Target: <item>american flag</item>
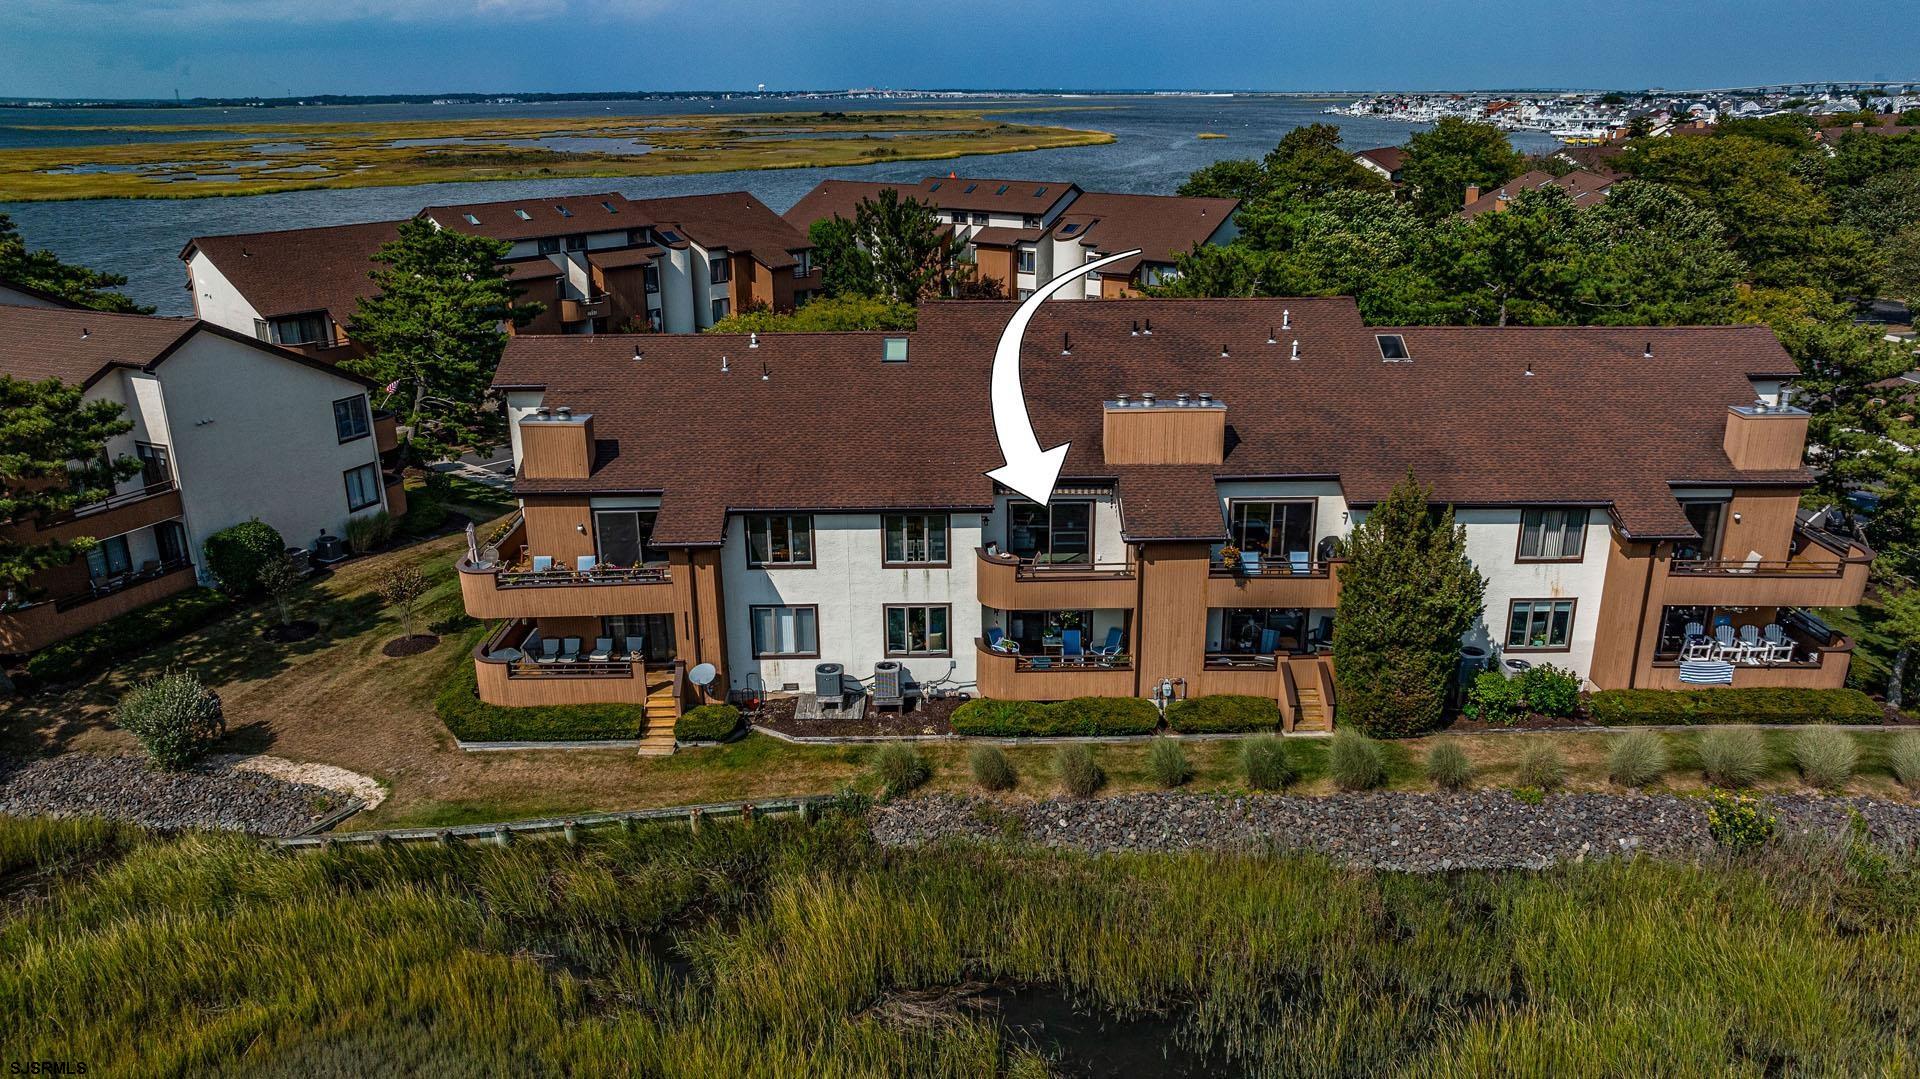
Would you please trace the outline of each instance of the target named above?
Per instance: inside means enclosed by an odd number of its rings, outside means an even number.
[[[400,380],[395,380],[386,386],[384,392],[389,395],[394,394],[397,390],[400,384]]]

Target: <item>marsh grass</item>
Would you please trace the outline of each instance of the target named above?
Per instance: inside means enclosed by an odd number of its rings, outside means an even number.
[[[1055,773],[1065,791],[1074,797],[1087,798],[1096,793],[1106,782],[1106,776],[1089,746],[1081,743],[1071,743],[1059,746],[1054,755]]]
[[[1368,790],[1383,785],[1387,778],[1385,753],[1380,743],[1350,727],[1341,727],[1333,734],[1327,753],[1328,773],[1339,788],[1350,791]]]
[[[1241,745],[1242,764],[1248,786],[1254,790],[1275,791],[1285,788],[1295,777],[1283,742],[1278,736],[1262,735],[1248,740]]]
[[[903,796],[923,784],[931,777],[932,769],[927,757],[915,747],[907,744],[895,742],[881,745],[873,754],[873,768],[881,794],[888,797]]]
[[[996,792],[1010,790],[1017,785],[1017,775],[1009,758],[999,747],[990,745],[976,745],[969,750],[969,768],[975,784],[983,790]]]
[[[1566,764],[1562,755],[1551,743],[1539,742],[1528,745],[1522,752],[1517,766],[1517,781],[1523,786],[1546,792],[1558,790],[1564,783],[1566,772]]]
[[[1904,733],[1892,737],[1887,750],[1888,764],[1897,781],[1911,791],[1920,792],[1920,734]]]
[[[1912,963],[1914,866],[1831,843],[1777,844],[1737,862],[1699,865],[1603,860],[1538,872],[1424,877],[1343,870],[1303,856],[1081,855],[1023,846],[953,845],[906,851],[875,848],[858,820],[830,816],[811,827],[782,819],[590,834],[580,845],[534,840],[512,846],[361,848],[282,856],[236,838],[197,836],[146,842],[93,878],[73,880],[0,926],[0,1008],[9,1016],[8,1049],[20,1059],[86,1059],[99,1074],[246,1073],[280,1075],[547,1073],[701,1076],[1040,1074],[1047,1063],[987,1013],[938,1006],[907,1023],[902,1002],[962,996],[969,986],[1049,986],[1090,1014],[1118,1019],[1175,1016],[1175,1042],[1255,1074],[1591,1075],[1666,1074],[1902,1074],[1911,1066],[1920,1029],[1920,964]],[[1100,1027],[1056,1033],[1065,1072]],[[0,820],[0,849],[58,848],[57,838],[23,839]]]

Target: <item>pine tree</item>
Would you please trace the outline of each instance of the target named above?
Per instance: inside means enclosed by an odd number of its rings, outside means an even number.
[[[1465,529],[1455,524],[1451,506],[1437,512],[1429,505],[1430,491],[1410,474],[1360,522],[1342,545],[1341,591],[1333,641],[1338,720],[1373,736],[1398,737],[1429,731],[1442,722],[1448,685],[1455,672],[1462,637],[1483,613],[1485,582],[1465,553]]]
[[[132,429],[132,424],[121,417],[122,407],[113,401],[85,401],[83,389],[53,380],[30,382],[0,376],[0,525],[9,526],[52,515],[108,497],[115,482],[139,472],[140,464],[128,455],[111,462],[105,453],[108,440]],[[35,571],[67,563],[94,543],[90,538],[70,541],[39,540],[34,529],[0,528],[0,590],[18,596]]]
[[[112,290],[126,283],[127,277],[63,263],[51,250],[30,251],[9,216],[0,212],[0,280],[49,293],[85,307],[103,311],[144,314],[152,312],[153,308],[139,305],[125,295]]]

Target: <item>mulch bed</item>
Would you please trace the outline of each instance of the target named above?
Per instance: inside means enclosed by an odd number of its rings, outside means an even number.
[[[389,657],[399,658],[421,654],[435,647],[440,641],[440,637],[430,634],[422,634],[409,637],[401,637],[388,642],[382,649],[383,654]]]
[[[918,709],[904,712],[880,711],[869,706],[861,719],[800,720],[795,718],[796,698],[769,698],[751,719],[754,724],[794,737],[944,736],[952,733],[950,718],[953,712],[963,701],[955,699],[923,701]]]
[[[290,623],[271,625],[262,630],[262,637],[276,643],[294,643],[312,638],[321,631],[319,623],[309,620],[297,620]]]

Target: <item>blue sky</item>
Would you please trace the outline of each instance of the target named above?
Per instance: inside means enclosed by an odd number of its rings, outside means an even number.
[[[762,0],[0,0],[0,96],[225,96],[466,90],[723,89],[888,86],[1011,88],[1430,89],[1519,86],[1700,87],[1807,79],[1920,78],[1920,25],[1893,6],[1812,0],[1430,2],[1379,0],[1256,3],[1219,0],[968,0],[967,4]]]

